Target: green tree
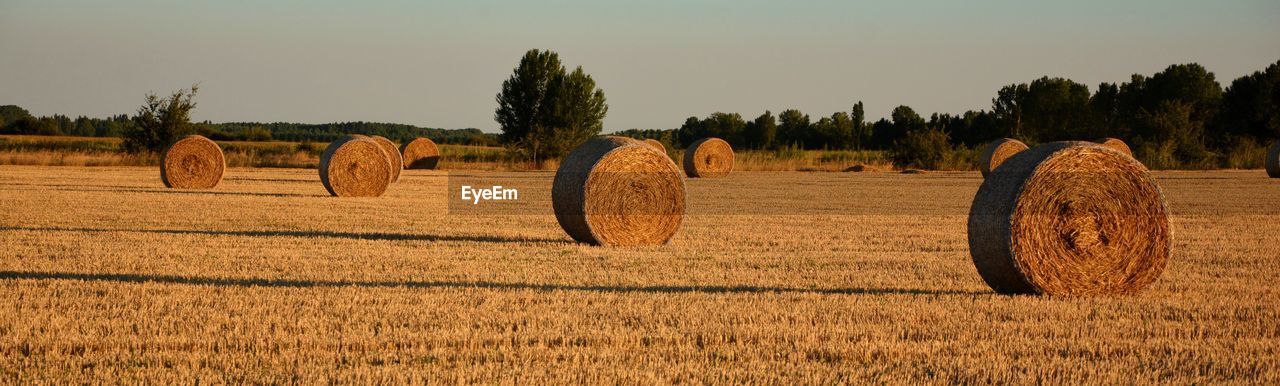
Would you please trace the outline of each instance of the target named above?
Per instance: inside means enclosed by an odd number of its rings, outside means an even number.
[[[852,123],[852,133],[851,138],[852,142],[851,146],[855,149],[863,149],[869,146],[873,136],[872,127],[866,120],[864,105],[862,101],[859,101],[851,108],[850,119]]]
[[[1002,88],[993,102],[993,110],[1011,136],[1035,142],[1071,139],[1085,139],[1089,134],[1089,108],[1090,94],[1087,86],[1062,78],[1043,77],[1028,84],[1011,85]]]
[[[552,109],[551,100],[555,92],[553,85],[566,72],[555,52],[534,49],[525,53],[510,78],[503,82],[501,91],[497,96],[498,107],[495,112],[495,118],[501,129],[500,141],[509,145],[514,145],[527,151],[536,160],[545,153],[545,141],[553,129],[545,127]]]
[[[23,120],[33,118],[31,114],[27,110],[15,105],[2,105],[0,108],[0,130],[4,129],[8,126]]]
[[[1280,138],[1280,61],[1270,65],[1263,71],[1255,72],[1237,79],[1228,87],[1223,95],[1222,109],[1217,124],[1224,135],[1232,137],[1248,137],[1263,143],[1275,138]]]
[[[744,130],[744,137],[746,144],[749,148],[760,149],[769,149],[773,148],[778,129],[777,121],[770,111],[767,111],[748,124]]]
[[[607,108],[603,91],[597,88],[593,79],[579,67],[572,73],[567,73],[557,54],[553,51],[533,49],[525,53],[510,78],[503,82],[500,93],[496,97],[498,106],[495,112],[495,119],[502,131],[500,138],[501,142],[525,152],[536,162],[549,158],[562,156],[583,141],[601,132]]]
[[[134,125],[126,132],[121,146],[123,150],[133,153],[146,151],[159,152],[177,139],[194,131],[194,127],[190,121],[190,113],[196,106],[194,99],[198,91],[198,87],[193,85],[189,90],[185,89],[176,91],[168,97],[161,98],[154,94],[147,94],[144,105],[140,107],[133,119]]]
[[[789,109],[782,112],[779,116],[778,135],[777,133],[776,147],[795,145],[799,145],[803,146],[808,135],[810,120],[809,116],[795,109]]]
[[[603,129],[603,122],[608,110],[605,96],[602,90],[597,88],[594,79],[579,66],[572,72],[558,79],[552,84],[551,109],[547,123],[543,126],[556,129],[545,142],[550,144],[547,156],[560,156],[566,154],[579,144],[601,133]]]

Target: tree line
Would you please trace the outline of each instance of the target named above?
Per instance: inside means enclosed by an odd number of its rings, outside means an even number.
[[[246,122],[213,123],[209,121],[191,122],[180,131],[184,133],[195,133],[220,141],[269,141],[273,140],[326,143],[346,135],[354,133],[384,136],[395,141],[406,142],[418,137],[427,137],[438,143],[493,146],[498,144],[496,135],[483,132],[476,128],[448,129],[421,127],[405,124],[370,122],[347,122],[312,124],[279,122],[272,123]],[[2,105],[0,109],[0,134],[101,137],[123,137],[139,129],[139,114],[131,115],[123,114],[100,118],[80,116],[73,119],[65,115],[33,116],[26,110],[16,105]]]
[[[989,141],[1009,136],[1031,144],[1062,140],[1091,140],[1103,137],[1118,137],[1129,143],[1139,158],[1161,168],[1207,168],[1228,166],[1232,153],[1255,153],[1280,135],[1280,60],[1263,70],[1238,78],[1224,89],[1212,73],[1196,63],[1172,65],[1150,76],[1136,74],[1124,83],[1102,83],[1092,93],[1088,86],[1065,78],[1043,77],[1027,83],[1010,84],[998,90],[989,110],[967,111],[960,114],[932,113],[927,119],[908,106],[896,106],[889,116],[869,123],[862,102],[854,103],[849,110],[815,118],[792,108],[776,114],[769,111],[749,120],[737,113],[715,112],[704,118],[690,117],[678,128],[666,130],[624,130],[617,134],[639,138],[653,138],[681,148],[702,137],[721,137],[737,148],[771,150],[786,148],[821,149],[889,150],[903,164],[922,164],[920,157],[942,157],[946,155],[926,153],[977,149]]]

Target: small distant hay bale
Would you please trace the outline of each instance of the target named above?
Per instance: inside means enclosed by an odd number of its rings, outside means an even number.
[[[1265,161],[1265,167],[1270,178],[1280,178],[1280,141],[1276,141],[1270,148],[1267,154],[1267,158]]]
[[[992,171],[996,170],[1005,160],[1020,152],[1028,149],[1028,146],[1022,142],[1011,138],[1003,138],[992,142],[986,147],[979,161],[979,166],[981,173],[984,178],[990,175]]]
[[[683,164],[684,170],[687,176],[695,178],[715,178],[727,176],[732,171],[734,160],[734,152],[732,148],[725,140],[714,138],[705,138],[697,141],[687,148],[684,155]]]
[[[999,171],[984,181],[974,199],[968,218],[968,241],[973,262],[985,282],[998,293],[1083,296],[1136,293],[1154,282],[1162,273],[1171,252],[1171,231],[1166,202],[1158,185],[1145,167],[1133,158],[1112,149],[1087,142],[1054,142],[1035,147],[1007,159]]]
[[[390,183],[392,173],[387,154],[375,140],[369,137],[352,135],[342,138],[331,143],[322,154],[319,165],[319,173],[322,184],[332,195],[340,197],[376,197],[384,193]]]
[[[435,142],[430,139],[419,137],[403,145],[401,149],[403,164],[405,169],[433,169],[437,168],[440,157],[439,150]]]
[[[652,147],[656,149],[665,154],[667,152],[665,147],[660,141],[653,139],[644,139],[643,143]]]
[[[393,183],[397,181],[403,168],[403,159],[399,150],[395,144],[387,138],[380,136],[370,136],[383,150],[387,156],[389,163],[390,170],[392,171],[392,176],[390,180]]]
[[[685,188],[679,169],[671,159],[664,154],[638,141],[615,137],[598,137],[589,140],[572,151],[561,163],[554,178],[552,190],[553,209],[560,226],[576,241],[603,246],[633,246],[666,244],[680,228],[685,210]]]
[[[1109,137],[1105,137],[1107,138],[1102,138],[1095,141],[1094,142],[1103,146],[1111,148],[1120,152],[1128,156],[1133,157],[1133,154],[1129,146],[1122,140],[1115,138]]]
[[[214,142],[205,137],[197,135],[189,135],[170,145],[163,153],[160,167],[162,180],[165,186],[171,188],[194,189],[207,189],[215,187],[222,179],[226,166],[225,157],[220,147]]]

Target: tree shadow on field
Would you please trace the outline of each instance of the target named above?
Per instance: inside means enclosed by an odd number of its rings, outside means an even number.
[[[361,288],[472,289],[527,290],[546,292],[573,291],[578,292],[617,293],[656,293],[660,294],[681,293],[731,294],[772,293],[838,295],[895,295],[940,296],[946,295],[969,296],[987,295],[991,292],[952,290],[936,290],[889,288],[858,288],[812,289],[744,285],[734,286],[661,285],[657,286],[597,285],[576,285],[492,282],[486,281],[346,281],[245,278],[215,278],[168,275],[54,272],[0,271],[0,280],[74,280],[100,282],[135,283],[153,283],[210,286],[241,287],[316,288],[331,288],[354,287]]]
[[[375,232],[364,233],[356,232],[342,232],[311,230],[195,230],[173,229],[120,229],[86,228],[30,227],[0,227],[0,231],[76,232],[100,233],[121,232],[184,235],[233,236],[254,237],[291,237],[394,241],[434,241],[457,242],[508,243],[524,244],[529,243],[566,243],[568,239],[490,236],[478,235],[442,235]]]

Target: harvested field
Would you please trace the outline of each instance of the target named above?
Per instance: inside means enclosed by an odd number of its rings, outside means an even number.
[[[606,249],[573,243],[551,214],[503,216],[457,213],[445,202],[448,171],[406,170],[381,198],[330,198],[313,169],[228,169],[219,187],[208,191],[166,190],[152,167],[93,167],[0,166],[0,383],[152,380],[159,382],[287,382],[432,380],[489,383],[644,382],[853,382],[1086,383],[1280,383],[1280,287],[1280,184],[1261,171],[1156,172],[1172,213],[1173,254],[1162,277],[1137,296],[1082,299],[996,295],[979,277],[968,254],[965,226],[970,203],[982,179],[978,172],[882,173],[735,172],[724,179],[687,179],[688,215],[670,245]],[[552,172],[466,172],[481,177],[550,181]],[[549,202],[549,192],[535,189],[521,196]]]

